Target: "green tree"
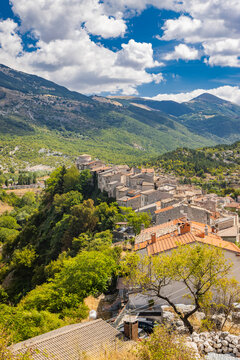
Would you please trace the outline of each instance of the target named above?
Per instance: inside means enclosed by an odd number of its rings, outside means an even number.
[[[65,166],[62,166],[51,173],[51,174],[48,180],[47,178],[46,185],[45,200],[48,201],[48,197],[49,195],[51,200],[53,198],[55,194],[63,194],[64,192],[64,175],[65,175],[67,171]]]
[[[4,246],[9,243],[13,243],[17,236],[18,236],[19,233],[20,232],[14,229],[2,228],[0,228],[0,242],[5,244]]]
[[[224,278],[219,281],[219,283],[217,287],[213,293],[213,298],[211,306],[211,313],[213,310],[215,314],[219,313],[224,315],[224,320],[221,327],[222,330],[230,314],[234,312],[235,310],[235,304],[239,302],[240,300],[240,286],[239,282],[235,279]]]
[[[70,191],[79,190],[80,184],[80,176],[79,171],[76,166],[73,166],[68,169],[63,177],[63,185],[64,193],[66,193]]]
[[[52,330],[65,325],[63,320],[61,320],[57,314],[53,314],[47,311],[37,311],[36,309],[26,310],[21,307],[15,307],[1,304],[0,307],[0,319],[1,325],[8,329],[13,338],[13,342],[18,342],[41,334]]]
[[[134,253],[126,256],[125,260],[122,263],[122,268],[128,279],[134,286],[140,287],[143,291],[153,294],[159,298],[166,301],[173,309],[191,333],[193,332],[193,326],[191,322],[190,317],[204,305],[209,299],[211,292],[219,283],[221,279],[226,277],[229,273],[231,266],[226,260],[221,250],[216,248],[205,245],[197,244],[193,246],[189,245],[180,246],[169,254],[165,253],[158,256],[150,257],[146,256],[142,257]],[[194,305],[193,309],[183,314],[175,305],[167,291],[167,286],[173,286],[177,282],[181,283],[186,289],[186,293],[189,297]]]
[[[24,267],[31,268],[37,256],[35,251],[33,247],[31,245],[27,245],[26,247],[20,250],[21,249],[17,249],[14,251],[11,263],[11,266],[15,268]]]
[[[111,281],[112,276],[116,270],[116,263],[112,256],[96,251],[90,251],[88,252],[84,251],[78,255],[74,258],[70,259],[65,265],[61,272],[57,273],[54,281],[58,288],[64,288],[67,293],[77,294],[82,301],[86,297],[90,295],[95,295],[99,293],[104,292],[107,288]]]
[[[105,202],[101,202],[96,208],[96,216],[97,214],[99,220],[98,223],[98,228],[100,231],[104,231],[110,229],[110,230],[114,229],[115,225],[119,218],[119,209],[117,203],[112,203],[109,205]]]
[[[21,228],[20,227],[17,222],[15,218],[9,215],[2,215],[4,216],[0,216],[0,228],[4,228],[13,229],[17,230]]]
[[[135,235],[139,234],[141,230],[141,226],[144,225],[145,228],[149,227],[150,223],[151,223],[151,219],[149,215],[150,214],[144,213],[146,212],[137,213],[130,208],[126,208],[122,207],[120,208],[123,214],[124,219],[127,220],[129,226],[132,226],[134,231]]]
[[[33,352],[31,351],[26,351],[25,354],[23,354],[13,355],[11,351],[8,346],[11,343],[12,339],[6,331],[2,328],[0,328],[0,360],[33,360],[33,356],[32,358]]]
[[[61,195],[57,194],[54,197],[54,199],[53,204],[55,208],[57,213],[69,213],[72,206],[77,205],[78,205],[82,202],[83,198],[82,194],[77,191],[71,191],[69,192]]]

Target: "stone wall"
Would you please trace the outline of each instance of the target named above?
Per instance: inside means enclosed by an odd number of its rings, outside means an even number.
[[[178,205],[174,206],[170,209],[162,212],[156,213],[156,225],[162,224],[169,221],[170,220],[174,220],[183,217],[185,213],[190,221],[195,221],[210,225],[210,213],[204,209],[183,204],[184,205]]]
[[[220,354],[232,354],[239,358],[240,358],[240,336],[230,334],[229,332],[205,332],[199,333],[194,332],[190,337],[191,341],[196,344],[198,349],[200,353],[206,354],[214,352]]]

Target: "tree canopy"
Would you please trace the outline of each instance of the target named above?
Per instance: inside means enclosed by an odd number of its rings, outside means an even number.
[[[193,332],[193,326],[189,318],[205,304],[209,299],[212,290],[218,286],[222,278],[227,276],[231,268],[231,264],[226,261],[221,249],[201,244],[187,245],[181,246],[169,253],[164,253],[157,256],[147,256],[141,257],[135,253],[128,254],[122,263],[122,270],[132,285],[147,293],[152,294],[165,301],[169,304],[180,318],[191,333]],[[167,290],[177,282],[180,282],[186,289],[186,294],[191,300],[194,306],[192,310],[184,314],[176,307],[175,303],[172,299],[171,294]]]

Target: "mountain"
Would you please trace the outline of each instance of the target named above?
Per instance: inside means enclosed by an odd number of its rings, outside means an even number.
[[[187,113],[191,112],[187,105],[175,102],[176,101],[158,101],[143,99],[133,99],[133,103],[136,104],[143,104],[147,106],[153,110],[158,110],[163,112],[169,115],[172,115],[177,117]]]
[[[199,96],[185,103],[179,103],[172,101],[156,101],[147,99],[133,98],[127,102],[137,105],[141,104],[153,110],[159,110],[164,114],[170,116],[175,121],[184,126],[194,134],[196,134],[206,138],[216,143],[231,143],[240,139],[240,106],[207,93],[204,93]]]
[[[82,152],[87,152],[106,161],[116,163],[138,163],[144,159],[184,146],[195,148],[203,146],[209,146],[219,143],[229,143],[239,139],[240,131],[240,107],[236,105],[209,94],[203,94],[188,102],[180,104],[173,101],[157,101],[135,97],[107,97],[95,96],[89,97],[67,89],[43,78],[14,70],[0,64],[0,166],[22,168],[38,164],[43,164],[54,166],[64,163],[69,164]]]
[[[192,111],[189,113],[181,116],[177,119],[181,124],[186,126],[191,131],[197,134],[200,134],[209,138],[213,136],[218,137],[217,142],[233,142],[239,140],[240,130],[240,106],[239,106],[228,101],[223,100],[213,95],[205,93],[184,104]]]
[[[173,149],[184,144],[190,147],[212,144],[216,141],[195,134],[187,129],[176,116],[156,108],[158,103],[150,108],[146,105],[134,103],[134,98],[123,98],[119,100],[97,97],[89,97],[69,90],[52,82],[36,76],[17,71],[1,65],[0,70],[0,165],[7,167],[11,166],[15,168],[38,164],[46,164],[55,166],[64,162],[68,164],[83,152],[87,152],[106,161],[118,163],[135,162]]]
[[[35,75],[32,75],[18,71],[16,71],[6,66],[0,64],[0,83],[1,87],[11,90],[19,91],[26,94],[43,95],[47,94],[54,96],[58,96],[73,100],[86,101],[90,102],[91,100],[90,98],[77,92],[70,91],[66,88],[55,83],[42,78]]]
[[[228,102],[215,96],[211,94],[207,93],[204,93],[192,99],[191,102],[202,102],[214,104],[222,104]]]

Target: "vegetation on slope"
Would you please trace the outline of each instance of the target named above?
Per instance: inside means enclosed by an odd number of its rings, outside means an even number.
[[[147,227],[150,222],[148,214],[137,214],[130,209],[120,209],[116,203],[110,203],[106,196],[96,188],[96,179],[92,178],[88,170],[80,172],[74,166],[68,169],[61,167],[53,172],[47,182],[47,187],[39,201],[31,194],[26,194],[20,199],[13,195],[7,195],[3,190],[1,199],[10,203],[15,207],[13,212],[0,216],[0,233],[2,245],[2,251],[0,263],[0,280],[2,284],[0,288],[0,324],[7,326],[7,332],[11,333],[15,342],[28,338],[67,324],[80,321],[87,316],[88,310],[84,303],[85,297],[108,291],[115,282],[121,251],[118,247],[112,247],[112,232],[118,221],[127,221],[134,229],[138,233],[143,222]],[[21,212],[29,210],[31,205],[31,215],[22,219]]]
[[[172,152],[167,153],[144,163],[146,164],[144,165],[153,166],[163,172],[176,175],[183,183],[200,185],[206,190],[210,192],[215,192],[222,195],[233,193],[234,196],[238,195],[237,188],[240,188],[239,178],[240,168],[240,142],[237,142],[231,145],[219,145],[212,147],[201,148],[196,150],[185,148],[179,148]]]
[[[184,144],[190,147],[214,144],[218,139],[204,137],[190,131],[173,116],[159,111],[148,111],[134,106],[126,101],[121,107],[112,102],[102,102],[68,90],[44,79],[12,70],[4,66],[0,66],[0,165],[9,166],[26,166],[30,163],[34,165],[39,163],[57,166],[63,163],[67,165],[81,152],[87,152],[104,160],[116,163],[137,162],[141,159],[146,159],[151,155],[156,155],[175,148]]]

